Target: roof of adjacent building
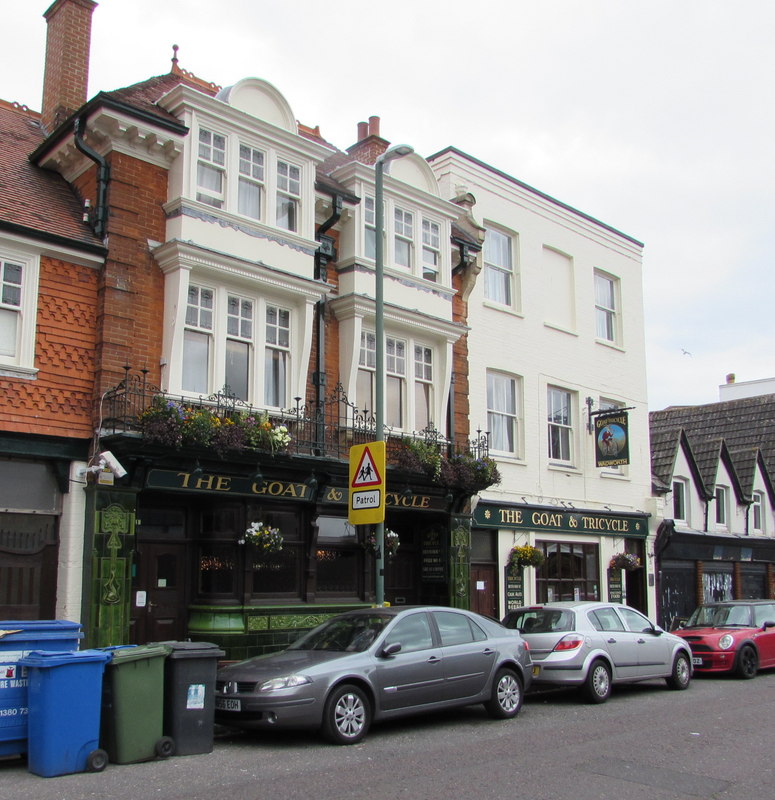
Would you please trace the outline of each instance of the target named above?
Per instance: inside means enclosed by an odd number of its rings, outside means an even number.
[[[29,156],[44,140],[39,114],[21,105],[0,101],[0,227],[20,234],[67,240],[74,246],[84,246],[91,250],[102,247],[102,243],[83,220],[83,207],[68,183],[57,173],[37,167],[30,162]]]
[[[650,413],[651,451],[652,474],[656,488],[669,486],[678,447],[683,434],[706,489],[710,492],[714,489],[719,461],[727,457],[744,493],[750,494],[758,462],[768,475],[775,475],[775,393],[759,396],[695,406],[671,407]]]

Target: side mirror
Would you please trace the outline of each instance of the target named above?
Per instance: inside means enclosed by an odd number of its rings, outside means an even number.
[[[652,627],[651,631],[653,635],[658,636],[663,635],[664,631],[660,626],[656,625]]]
[[[763,623],[762,627],[762,631],[772,627],[775,627],[775,621],[771,620],[767,620]]]
[[[396,654],[401,651],[402,647],[399,642],[394,642],[389,644],[383,648],[380,654],[383,657],[387,658],[392,656]]]

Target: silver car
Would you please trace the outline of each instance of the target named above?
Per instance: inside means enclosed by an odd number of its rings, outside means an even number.
[[[621,604],[590,601],[556,602],[511,610],[502,621],[506,627],[519,630],[530,646],[535,685],[580,686],[591,703],[603,703],[609,698],[613,684],[665,678],[669,687],[680,690],[688,687],[692,674],[691,652],[686,642],[654,625],[645,616],[634,609]]]
[[[336,744],[353,744],[363,739],[373,721],[482,702],[492,717],[506,719],[516,716],[533,675],[528,648],[517,631],[506,629],[498,622],[467,611],[442,607],[382,607],[355,610],[329,619],[280,652],[257,657],[221,668],[217,675],[215,703],[216,722],[231,728],[315,728]]]

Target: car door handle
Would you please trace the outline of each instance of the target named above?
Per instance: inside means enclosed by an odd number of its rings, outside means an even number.
[[[431,656],[427,659],[427,663],[441,663],[442,659],[436,656]]]
[[[488,647],[484,649],[483,654],[487,656],[495,654],[495,650],[489,647]]]
[[[643,638],[639,638],[637,641],[638,644],[642,644],[646,642],[645,641]]]
[[[617,640],[613,637],[612,637],[608,639],[607,642],[608,643],[612,644],[617,642]]]

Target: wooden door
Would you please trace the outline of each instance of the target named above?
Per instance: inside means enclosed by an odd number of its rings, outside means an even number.
[[[131,641],[137,644],[174,640],[178,641],[186,638],[187,608],[187,595],[185,582],[186,570],[186,547],[184,543],[138,542],[136,557],[136,576],[133,588],[131,619]]]
[[[471,610],[494,619],[498,619],[497,589],[496,570],[495,565],[489,564],[471,564],[470,573],[470,594]]]

